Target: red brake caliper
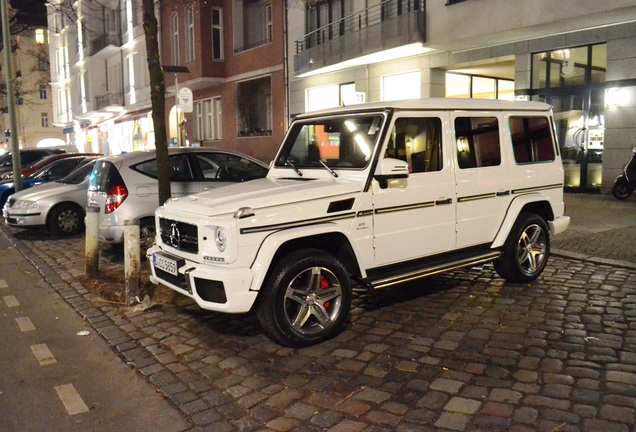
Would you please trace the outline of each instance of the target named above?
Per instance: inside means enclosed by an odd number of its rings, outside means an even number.
[[[329,288],[329,284],[325,277],[321,275],[320,278],[320,288],[324,290]],[[330,306],[331,301],[327,301],[324,305],[325,310],[328,310]]]

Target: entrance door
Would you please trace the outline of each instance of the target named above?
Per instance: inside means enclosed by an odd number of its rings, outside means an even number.
[[[600,90],[587,90],[580,94],[559,95],[552,96],[548,102],[554,106],[556,126],[563,159],[565,188],[570,191],[595,192],[600,191],[601,181],[604,128],[603,104],[604,92]]]

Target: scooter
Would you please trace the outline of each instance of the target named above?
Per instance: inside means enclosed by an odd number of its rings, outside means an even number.
[[[617,199],[622,200],[627,199],[633,192],[636,187],[636,146],[632,152],[632,156],[624,168],[623,173],[616,178],[612,189],[612,193]]]

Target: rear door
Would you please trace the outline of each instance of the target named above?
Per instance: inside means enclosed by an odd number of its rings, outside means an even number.
[[[457,193],[457,249],[485,244],[492,242],[503,220],[511,198],[510,176],[507,157],[508,152],[502,151],[502,143],[507,142],[503,133],[504,118],[500,113],[458,112],[451,114],[451,121],[454,132],[453,140],[456,144],[455,153]]]
[[[384,157],[396,158],[407,162],[409,166],[409,178],[389,180],[385,189],[376,181],[372,182],[374,206],[373,216],[375,261],[376,267],[450,251],[455,245],[455,219],[454,200],[455,186],[448,152],[443,146],[443,142],[448,140],[448,114],[444,112],[404,112],[397,115],[392,124],[390,134],[385,145]]]

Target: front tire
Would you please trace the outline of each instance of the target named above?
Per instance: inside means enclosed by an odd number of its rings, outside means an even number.
[[[494,262],[495,269],[500,276],[508,282],[519,283],[527,283],[537,279],[545,267],[549,256],[550,246],[549,230],[544,219],[533,213],[524,212],[520,214],[511,231],[504,245],[501,257]]]
[[[334,256],[319,249],[306,249],[291,253],[283,258],[275,267],[263,288],[257,310],[257,315],[262,326],[271,338],[283,345],[297,348],[312,345],[330,339],[340,331],[349,315],[351,304],[351,284],[349,276],[345,268]]]
[[[617,178],[612,189],[612,193],[614,197],[620,200],[624,200],[631,196],[633,189],[632,189],[624,176],[620,176],[622,177]]]
[[[84,223],[84,212],[76,205],[65,203],[66,204],[61,204],[52,209],[48,217],[48,222],[47,224],[50,232],[56,236],[71,236],[83,232],[85,228]]]

